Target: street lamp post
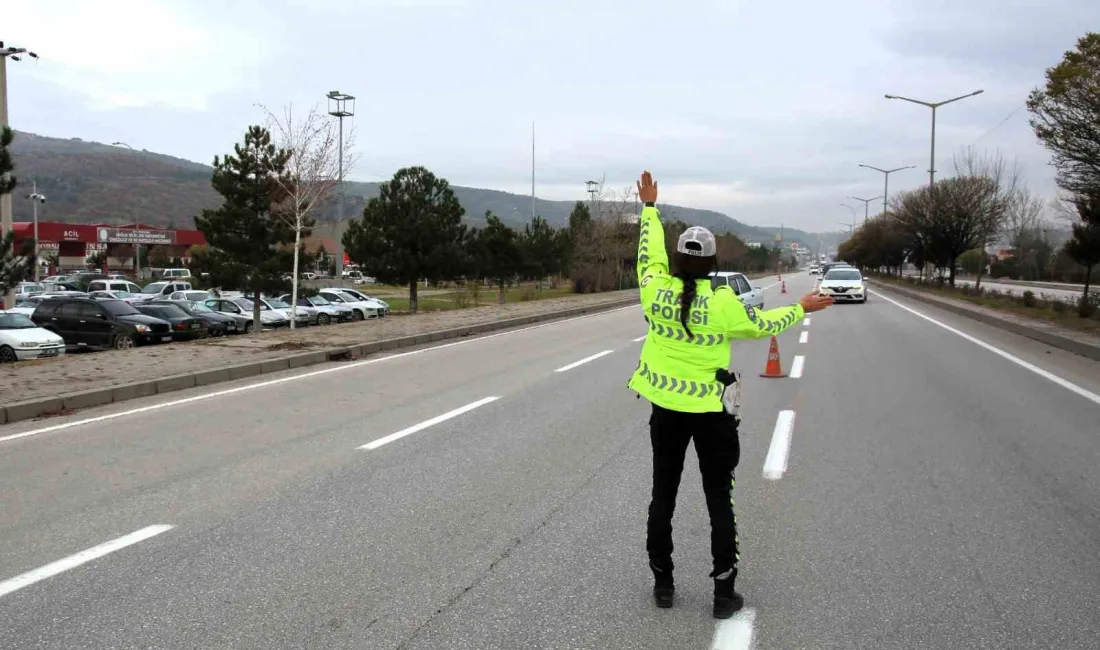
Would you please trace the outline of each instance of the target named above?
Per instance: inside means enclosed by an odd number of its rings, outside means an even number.
[[[40,278],[39,251],[39,236],[38,205],[45,202],[47,197],[37,192],[36,182],[32,183],[32,193],[26,196],[32,203],[33,219],[33,230],[35,259],[34,272],[34,280],[37,284]]]
[[[596,211],[596,206],[595,202],[599,189],[600,185],[599,181],[589,180],[585,182],[587,190],[590,196],[590,208],[593,213]],[[590,215],[595,218],[595,214]]]
[[[338,183],[339,187],[338,210],[339,211],[336,230],[335,272],[335,280],[343,279],[343,266],[344,250],[342,238],[344,233],[344,208],[343,165],[344,161],[343,144],[343,127],[344,117],[354,117],[355,97],[335,90],[327,93],[328,105],[328,114],[338,118],[339,122],[338,167]]]
[[[6,68],[8,57],[17,62],[21,60],[21,55],[25,54],[34,59],[39,59],[37,54],[24,48],[6,47],[0,40],[0,129],[9,126],[8,114]],[[11,193],[0,194],[0,238],[13,230],[13,219]],[[0,297],[0,306],[6,309],[14,307],[14,292],[10,291]],[[8,181],[6,173],[0,181]]]
[[[927,102],[900,96],[886,94],[884,98],[891,99],[897,99],[925,106],[932,109],[931,142],[930,167],[929,169],[930,187],[934,185],[935,163],[935,138],[936,110],[942,106],[951,103],[983,93],[985,91],[980,89],[971,93],[943,101],[939,102]]]
[[[140,228],[140,222],[136,210],[134,216],[135,242],[133,245],[135,257],[134,258],[134,270],[135,278],[139,283],[141,280],[140,253],[140,244],[136,242],[137,236],[137,232]],[[128,148],[131,152],[135,152],[134,148],[129,144],[122,142],[112,142],[112,146],[118,146]]]
[[[872,166],[863,164],[859,164],[860,167],[866,168],[880,172],[884,174],[884,193],[883,198],[883,214],[885,215],[887,210],[888,192],[888,179],[890,174],[899,171],[907,169],[915,168],[915,166],[906,166],[888,170],[879,168]]]
[[[849,230],[849,237],[851,237],[854,227],[854,222],[852,223],[838,222],[839,224],[848,228]]]
[[[874,197],[869,199],[865,199],[856,197],[849,196],[847,198],[863,202],[865,206],[865,225],[869,217],[869,203],[883,197]]]

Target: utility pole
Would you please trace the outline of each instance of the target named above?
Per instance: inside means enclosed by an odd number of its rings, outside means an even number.
[[[860,167],[871,169],[883,173],[885,178],[884,183],[883,208],[882,214],[885,215],[887,211],[888,191],[888,180],[890,174],[902,170],[915,168],[915,166],[908,166],[887,170],[864,164],[859,164]]]
[[[344,118],[354,116],[355,97],[335,90],[326,94],[329,101],[328,113],[338,118],[339,122],[338,161],[338,185],[339,189],[338,206],[338,214],[336,230],[335,275],[336,280],[342,279],[344,250],[342,239],[345,227],[344,220],[344,209],[345,189],[343,185],[344,165],[343,138],[343,124]]]
[[[133,246],[134,250],[134,272],[136,281],[140,284],[142,279],[141,268],[141,246],[138,242],[139,238],[138,231],[140,228],[140,221],[136,211],[134,212],[134,229],[135,229]],[[119,146],[127,148],[133,153],[135,152],[134,148],[129,144],[122,142],[112,142],[112,146]]]
[[[7,47],[0,40],[0,129],[9,126],[7,92],[6,64],[9,57],[14,61],[20,61],[23,53],[34,59],[38,59],[38,55],[23,48]],[[0,194],[0,236],[6,235],[13,230],[12,202],[10,193]],[[14,308],[14,292],[10,291],[2,298],[2,306],[6,309]]]
[[[848,196],[847,198],[863,202],[865,206],[865,219],[864,224],[866,224],[868,220],[869,216],[869,203],[884,197],[875,197],[868,199],[866,199],[855,197]]]
[[[33,220],[33,230],[35,259],[34,272],[34,280],[37,284],[40,278],[39,249],[39,231],[38,208],[39,203],[45,203],[47,197],[37,192],[36,181],[32,183],[32,193],[26,196],[32,202]]]
[[[531,213],[530,217],[533,222],[535,215],[535,123],[533,120],[532,125],[532,153],[531,176]]]
[[[931,133],[931,148],[929,173],[930,187],[934,186],[935,164],[935,143],[936,113],[938,108],[944,105],[951,103],[983,93],[984,91],[980,89],[971,93],[940,102],[927,102],[900,96],[886,94],[884,98],[891,99],[897,99],[925,106],[931,108],[932,112]]]

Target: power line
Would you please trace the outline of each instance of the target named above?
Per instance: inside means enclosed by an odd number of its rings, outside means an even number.
[[[1026,102],[1024,102],[1011,111],[1007,116],[992,128],[973,142],[972,145],[976,144],[991,134],[1002,126],[1012,118],[1017,113],[1026,106]]]

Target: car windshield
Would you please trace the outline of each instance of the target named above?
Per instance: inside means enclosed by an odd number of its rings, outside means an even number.
[[[158,311],[158,315],[168,318],[185,318],[189,315],[176,305],[159,305],[155,307]]]
[[[238,306],[247,311],[253,310],[253,302],[250,300],[241,298],[234,301]],[[260,305],[260,310],[264,311],[268,310],[268,307],[262,303]]]
[[[40,284],[35,284],[25,284],[21,286],[21,292],[26,293],[37,293],[45,291],[45,287]]]
[[[340,292],[336,292],[339,296],[343,298],[347,301],[352,302],[359,301],[359,299],[355,296],[342,291],[338,291]]]
[[[209,296],[208,292],[197,291],[199,292],[186,292],[184,295],[187,299],[192,300],[206,300]]]
[[[27,316],[20,314],[0,314],[0,329],[29,329],[37,327]]]
[[[333,304],[325,298],[320,296],[315,296],[310,299],[315,306],[325,306]]]
[[[148,285],[142,290],[142,293],[147,294],[157,294],[161,292],[169,283],[163,282],[156,282]]]
[[[289,309],[290,305],[280,300],[276,299],[268,299],[267,303],[271,308],[278,309]]]
[[[189,305],[190,309],[195,312],[212,313],[215,311],[209,307],[201,302],[191,302]]]
[[[134,294],[128,291],[116,290],[112,292],[114,296],[118,298],[123,299],[133,296]]]
[[[857,281],[862,279],[860,272],[854,269],[832,269],[824,277],[825,280]]]
[[[132,315],[139,314],[141,313],[129,304],[120,300],[107,300],[99,303],[108,313],[115,316]]]

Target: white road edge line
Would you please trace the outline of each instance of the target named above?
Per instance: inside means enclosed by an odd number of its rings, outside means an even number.
[[[613,353],[613,350],[605,350],[557,369],[554,371],[559,373],[567,371],[594,360]]]
[[[755,609],[749,608],[738,612],[730,619],[719,621],[716,625],[714,636],[709,650],[750,650],[752,645],[753,629],[753,624],[755,617]]]
[[[634,339],[633,338],[632,342],[639,342],[643,341],[648,337],[645,335],[642,336]]]
[[[800,335],[799,342],[800,344],[804,344],[808,342],[808,331],[803,330]]]
[[[787,469],[787,463],[795,417],[795,410],[784,410],[779,412],[773,435],[765,461],[763,469],[763,478],[771,480],[779,480]]]
[[[805,359],[804,355],[796,355],[793,360],[791,370],[789,376],[796,379],[802,377],[804,367]]]
[[[98,545],[4,581],[0,583],[0,598],[13,592],[124,548],[155,536],[172,529],[173,525],[152,525],[121,537]]]
[[[803,326],[809,326],[811,323],[811,318],[808,316],[806,316],[803,322]]]
[[[447,348],[556,325],[630,309],[637,309],[636,305],[624,307],[567,319],[558,320],[542,324],[459,341],[371,359],[343,364],[291,376],[274,379],[204,394],[94,417],[82,419],[0,437],[0,443],[36,435],[152,411],[238,393],[341,371]]]
[[[1100,394],[1094,393],[1082,387],[994,346],[898,302],[878,292],[870,292],[904,310],[965,339],[1066,389],[1078,394],[1095,403],[1100,405]]]
[[[359,447],[358,449],[373,450],[407,436],[468,412],[499,399],[499,396],[490,396],[435,417],[397,432],[375,440]]]

